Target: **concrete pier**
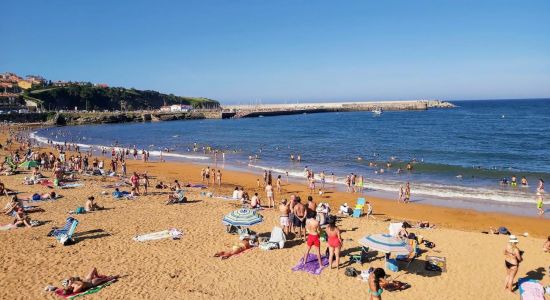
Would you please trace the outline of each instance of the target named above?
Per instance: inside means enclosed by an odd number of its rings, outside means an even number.
[[[242,118],[264,116],[286,115],[308,113],[335,112],[360,111],[375,111],[373,110],[391,111],[426,110],[432,108],[451,108],[455,107],[452,103],[436,100],[406,100],[404,101],[388,101],[366,102],[348,102],[324,103],[279,104],[251,105],[243,105],[223,106],[222,118]]]

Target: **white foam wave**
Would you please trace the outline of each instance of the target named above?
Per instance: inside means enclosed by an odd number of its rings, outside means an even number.
[[[454,199],[467,199],[480,201],[493,201],[505,203],[535,203],[534,195],[528,193],[515,190],[504,190],[496,188],[472,187],[431,183],[427,183],[411,182],[411,192],[413,195],[420,195],[433,198]],[[394,193],[397,197],[400,186],[404,182],[389,179],[385,180],[373,179],[366,178],[365,183],[366,188],[381,191]],[[277,173],[285,174],[286,170],[257,165],[249,164],[250,167],[271,171]],[[288,170],[289,177],[305,178],[305,172],[296,170]],[[345,178],[339,176],[335,182],[336,184],[345,185]],[[327,176],[327,182],[331,182],[330,176]],[[315,178],[319,178],[317,173]]]
[[[194,155],[190,155],[172,152],[164,152],[163,150],[162,155],[164,157],[168,157],[188,159],[195,160],[206,160],[211,159],[206,156]],[[42,144],[47,144],[49,140],[51,140],[53,144],[59,145],[63,145],[64,142],[57,141],[49,139],[45,137],[38,135],[36,131],[30,133],[29,137],[33,139]],[[108,146],[92,144],[85,144],[75,143],[81,148],[87,149],[92,148],[98,149],[105,148],[109,149],[113,148],[112,146]],[[149,151],[150,156],[156,157],[160,157],[161,151],[153,150],[155,151]],[[123,147],[113,147],[116,151],[126,150],[128,148]]]

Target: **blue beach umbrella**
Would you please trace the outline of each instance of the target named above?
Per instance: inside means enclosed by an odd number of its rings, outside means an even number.
[[[228,214],[223,218],[222,223],[229,226],[230,225],[238,227],[246,227],[255,225],[260,223],[263,221],[263,217],[254,210],[247,209],[243,207],[242,209],[236,210]]]
[[[406,242],[399,239],[388,234],[373,234],[365,237],[359,240],[359,243],[374,250],[386,253],[388,254],[391,253],[398,255],[408,255],[410,252]]]

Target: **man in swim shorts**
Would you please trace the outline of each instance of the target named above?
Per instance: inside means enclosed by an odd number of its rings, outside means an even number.
[[[320,250],[320,241],[319,236],[320,228],[319,223],[316,219],[316,213],[313,211],[308,211],[306,224],[307,242],[307,250],[304,256],[303,263],[306,264],[309,253],[312,247],[317,247],[317,256],[319,264],[319,267],[322,267],[321,257]]]
[[[301,203],[299,202],[301,201],[299,197],[296,197],[296,204],[295,204],[293,209],[294,217],[293,223],[294,227],[298,229],[298,233],[300,240],[302,237],[302,232],[305,227],[306,211],[306,207]],[[305,234],[304,232],[304,236],[305,238]]]
[[[289,233],[289,225],[290,227],[289,215],[290,211],[289,206],[286,199],[284,199],[280,205],[279,207],[280,213],[280,224],[282,228],[284,233],[287,234]]]

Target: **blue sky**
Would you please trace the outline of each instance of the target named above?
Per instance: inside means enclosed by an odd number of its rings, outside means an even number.
[[[466,99],[550,97],[550,1],[443,1],[298,1],[234,1],[26,1],[3,2],[1,26],[0,71],[12,71],[22,75],[39,74],[54,80],[79,80],[106,83],[110,85],[150,89],[181,95],[210,97],[226,103],[237,102],[245,103],[283,101],[409,99],[423,98]]]

